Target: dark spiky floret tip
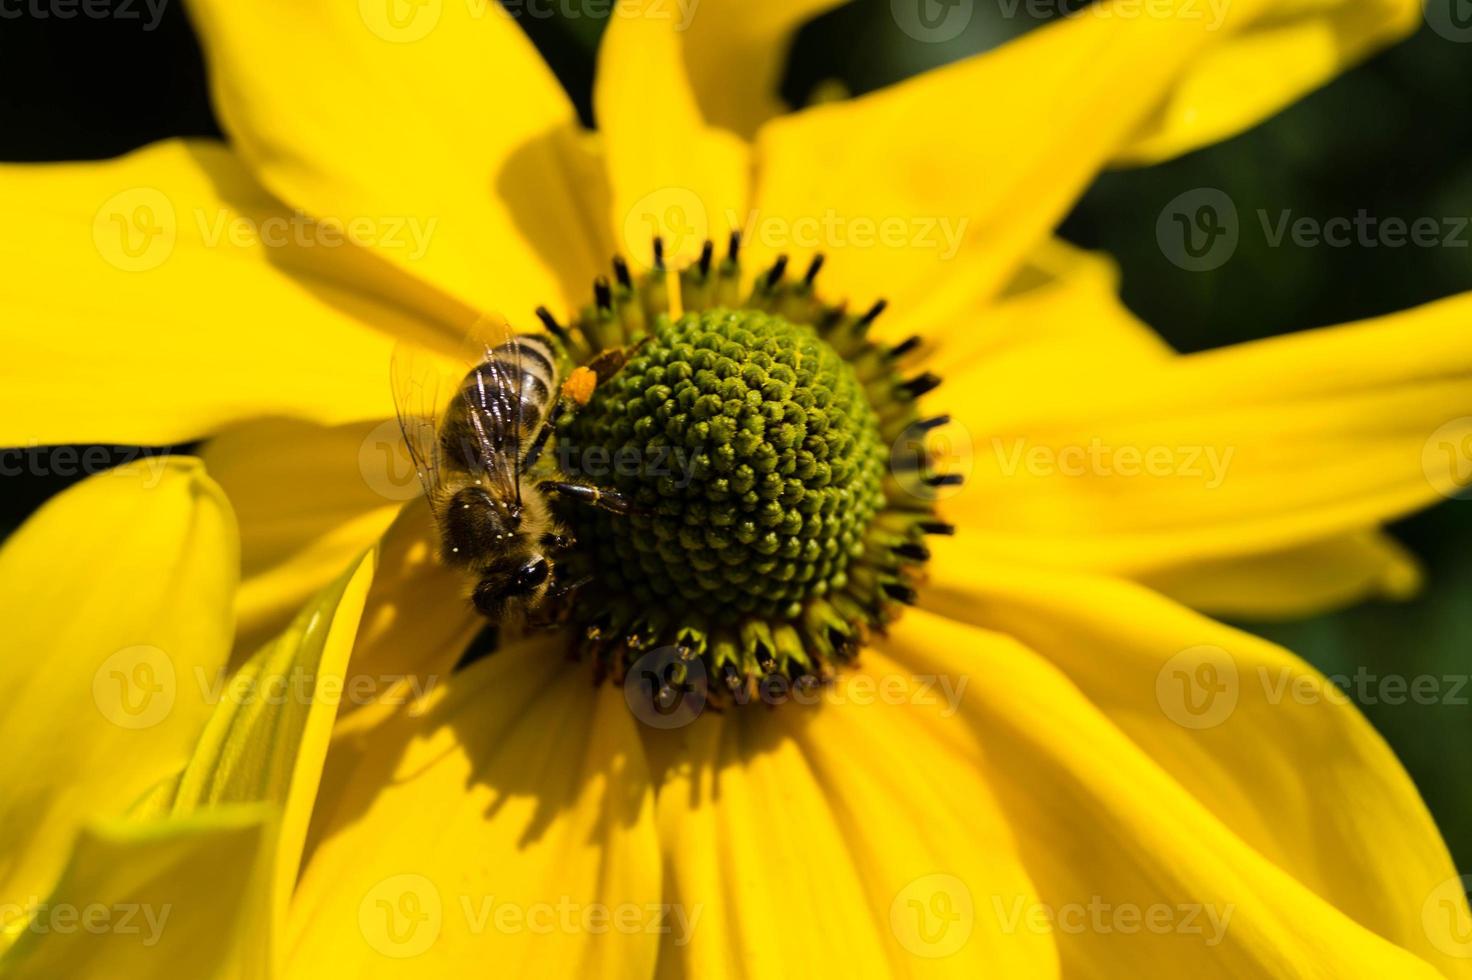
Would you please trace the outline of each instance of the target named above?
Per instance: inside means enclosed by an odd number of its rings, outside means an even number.
[[[881,298],[874,303],[858,320],[858,326],[867,328],[887,309],[888,301]]]
[[[789,257],[784,254],[778,256],[774,263],[766,275],[766,285],[768,289],[774,288],[781,280],[785,274],[788,265]]]
[[[915,589],[905,583],[897,582],[886,582],[881,587],[883,591],[889,598],[907,605],[913,605],[918,599],[918,595]]]
[[[739,230],[734,230],[730,232],[728,239],[728,259],[733,263],[739,261],[739,257],[741,244],[741,234]]]
[[[553,314],[544,306],[539,306],[534,313],[546,329],[560,340],[566,341],[568,337],[566,329],[558,322]]]
[[[633,289],[633,284],[632,277],[626,260],[621,256],[614,256],[612,264],[616,280],[620,286],[626,289]]]
[[[595,304],[601,309],[608,310],[612,309],[612,295],[610,283],[606,277],[600,276],[594,280],[594,292]]]
[[[905,542],[893,546],[891,550],[897,555],[908,560],[916,562],[924,562],[929,560],[930,552],[928,548],[917,542]]]
[[[663,269],[665,265],[664,243],[661,236],[657,235],[653,237],[652,244],[655,269]]]
[[[698,266],[701,277],[705,277],[709,274],[714,254],[714,247],[711,241],[708,239],[704,241],[698,262]]]
[[[892,360],[901,358],[911,353],[920,347],[923,339],[918,335],[912,335],[887,350],[886,356]]]
[[[812,287],[825,262],[825,257],[823,253],[816,253],[812,259],[804,275],[803,280],[808,287]]]
[[[925,372],[901,383],[899,387],[908,393],[911,398],[918,398],[936,389],[943,382],[940,377],[931,372]]]

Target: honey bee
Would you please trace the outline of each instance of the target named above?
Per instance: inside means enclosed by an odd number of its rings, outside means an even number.
[[[566,528],[557,519],[548,499],[554,496],[621,515],[634,511],[623,495],[590,484],[531,478],[530,473],[552,434],[561,399],[557,361],[552,345],[540,335],[515,333],[504,321],[483,319],[472,328],[460,358],[447,360],[405,341],[394,349],[390,379],[399,424],[438,529],[441,559],[447,565],[464,571],[471,583],[469,597],[475,608],[494,623],[529,618],[551,600],[583,584],[560,581],[559,563],[574,544]],[[623,356],[615,352],[600,365],[600,375],[622,366]]]

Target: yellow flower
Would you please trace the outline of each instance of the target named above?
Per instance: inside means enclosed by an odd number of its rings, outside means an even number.
[[[618,8],[601,47],[591,135],[515,24],[484,4],[194,3],[230,145],[172,140],[109,163],[4,168],[1,306],[10,343],[0,444],[205,442],[202,461],[154,455],[59,495],[0,551],[13,654],[4,658],[0,892],[4,976],[444,976],[492,969],[509,973],[1420,976],[1467,973],[1472,925],[1460,880],[1414,788],[1382,741],[1322,676],[1283,650],[1205,618],[1208,611],[1292,614],[1415,586],[1416,568],[1377,528],[1454,486],[1439,445],[1460,446],[1472,414],[1472,299],[1461,297],[1380,320],[1179,358],[1116,303],[1110,265],[1049,239],[1051,227],[1106,163],[1158,159],[1241,130],[1416,21],[1415,3],[1237,0],[1216,25],[1197,3],[1106,3],[1000,48],[874,94],[774,118],[782,39],[823,3],[701,3],[687,25],[659,3]],[[921,336],[966,446],[951,447],[969,482],[940,506],[961,533],[933,544],[929,582],[909,609],[809,706],[727,708],[665,730],[564,658],[560,637],[529,637],[453,671],[478,625],[390,468],[389,350],[403,337],[444,347],[484,310],[575,309],[611,253],[648,265],[659,233],[674,265],[741,229],[750,269],[824,248],[824,295],[890,302],[875,337]]]

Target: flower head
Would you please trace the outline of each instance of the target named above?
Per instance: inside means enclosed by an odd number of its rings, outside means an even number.
[[[421,4],[408,22],[340,3],[194,3],[230,145],[173,141],[103,165],[9,169],[0,198],[30,232],[0,245],[13,268],[0,290],[27,375],[6,388],[8,442],[205,440],[201,462],[171,462],[160,493],[90,482],[52,502],[0,555],[0,583],[33,657],[0,660],[19,707],[0,731],[36,751],[7,754],[0,822],[36,844],[0,871],[0,891],[138,903],[185,895],[163,940],[149,949],[18,927],[2,965],[58,975],[170,965],[193,974],[552,972],[1094,974],[1201,972],[1410,976],[1458,966],[1457,930],[1428,930],[1424,908],[1468,916],[1444,847],[1405,773],[1352,706],[1276,701],[1251,679],[1323,680],[1297,658],[1187,607],[1305,609],[1387,590],[1413,572],[1376,526],[1435,497],[1421,454],[1429,431],[1467,414],[1472,363],[1465,296],[1377,321],[1200,356],[1177,357],[1118,305],[1109,264],[1052,241],[1048,230],[1102,165],[1171,155],[1246,126],[1416,19],[1415,3],[1238,4],[1214,27],[1174,3],[1144,17],[1115,2],[893,89],[771,118],[782,41],[812,4],[703,3],[686,37],[642,3],[612,19],[600,53],[595,132],[587,132],[517,26],[456,4]],[[392,478],[389,349],[407,337],[447,355],[469,322],[492,309],[564,346],[569,362],[549,466],[630,498],[624,516],[564,510],[590,581],[559,632],[500,637],[487,657],[466,656],[483,624],[435,550],[425,507]],[[1232,471],[1218,486],[1059,465],[1096,442],[1110,449],[1211,447]],[[162,667],[229,680],[218,689],[176,682],[171,722],[144,738],[92,707],[112,683],[114,708],[162,694]],[[308,232],[358,227],[338,248],[209,238],[208,229],[295,217]],[[1168,929],[1062,928],[1044,912],[1165,909]],[[666,644],[675,657],[654,674],[685,712],[633,699],[644,651]],[[729,707],[735,691],[785,676],[778,712]],[[75,347],[36,327],[66,318],[97,328]],[[432,232],[424,249],[390,240],[386,219]],[[595,687],[566,655],[580,648],[610,681]],[[44,739],[58,715],[78,718],[75,739]],[[920,234],[942,223],[960,233],[939,249]],[[107,562],[67,546],[83,527]],[[233,654],[221,609],[232,597],[239,621]],[[81,773],[61,795],[53,773],[71,765]],[[301,698],[266,696],[304,676]],[[741,256],[713,254],[739,230]],[[942,372],[947,415],[929,405]],[[599,353],[628,351],[605,377]]]

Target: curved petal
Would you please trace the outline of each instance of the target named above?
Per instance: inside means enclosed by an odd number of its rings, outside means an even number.
[[[190,6],[210,70],[214,101],[225,128],[260,181],[282,199],[314,216],[383,228],[408,228],[424,241],[421,249],[379,248],[386,258],[481,311],[503,310],[519,322],[539,304],[560,299],[564,282],[585,288],[594,268],[585,216],[565,166],[565,148],[578,132],[571,104],[516,22],[496,3],[344,3],[327,0],[270,0],[246,5],[220,0],[193,0]]]
[[[899,306],[921,301],[947,279],[964,272],[980,294],[994,293],[1005,284],[1027,251],[1045,237],[1103,165],[1132,146],[1141,133],[1178,148],[1190,138],[1169,136],[1160,112],[1184,78],[1205,84],[1191,73],[1215,52],[1251,31],[1271,29],[1287,21],[1312,34],[1341,10],[1341,21],[1362,23],[1361,8],[1371,5],[1399,30],[1410,0],[1293,4],[1287,13],[1275,0],[1241,0],[1214,6],[1195,0],[1142,4],[1135,0],[1096,3],[995,49],[854,100],[817,106],[770,122],[758,133],[756,214],[748,234],[756,254],[821,248],[829,253],[828,284],[863,307],[882,289]],[[1306,81],[1293,72],[1266,73],[1256,77],[1249,108],[1230,112],[1222,98],[1200,138],[1244,125],[1253,112],[1275,109]],[[1262,93],[1281,78],[1288,81],[1273,98]],[[1322,78],[1321,57],[1310,74]]]
[[[917,333],[934,343],[923,365],[944,377],[963,376],[967,405],[982,418],[1000,417],[1014,410],[1013,405],[1042,404],[1119,375],[1160,367],[1175,356],[1167,344],[1119,302],[1117,267],[1104,255],[1082,251],[1056,238],[1035,251],[1004,294],[993,303],[980,304],[963,283],[950,284],[919,311],[896,310],[885,317],[894,336]],[[1144,573],[1139,579],[1193,607],[1221,615],[1277,618],[1310,615],[1369,597],[1406,598],[1419,588],[1420,573],[1414,558],[1387,536],[1371,531],[1353,531],[1331,538],[1246,557],[1202,560]],[[944,406],[949,387],[933,400]]]
[[[272,975],[264,932],[270,927],[265,911],[275,814],[265,807],[233,807],[198,816],[160,820],[108,820],[88,826],[79,836],[61,880],[20,928],[18,940],[0,959],[0,972],[15,980],[49,980],[56,977],[126,977],[130,980],[165,980],[176,976],[264,980]]]
[[[712,124],[750,138],[761,123],[788,110],[778,93],[792,36],[802,24],[841,4],[843,0],[701,0],[683,6],[687,12],[681,23],[685,66],[703,117]]]
[[[332,727],[341,702],[357,695],[347,675],[349,658],[373,570],[374,556],[369,553],[301,611],[292,626],[227,679],[222,670],[217,706],[178,781],[170,810],[174,816],[213,811],[222,806],[260,802],[280,807],[279,829],[274,844],[271,933],[278,934],[285,918],[286,904],[296,880]]]
[[[1286,336],[1107,374],[1063,392],[1049,387],[1047,399],[1019,397],[1004,405],[992,394],[974,395],[981,383],[963,372],[952,388],[956,416],[971,439],[971,480],[947,506],[976,549],[1026,562],[1144,574],[1211,560],[1281,551],[1364,531],[1456,492],[1467,483],[1472,461],[1472,340],[1463,328],[1472,311],[1471,294],[1364,323]]]
[[[1213,615],[1259,619],[1291,619],[1312,616],[1367,599],[1405,600],[1412,597],[1422,586],[1422,571],[1416,558],[1386,533],[1364,530],[1285,550],[1244,557],[1192,563],[1140,576],[1140,582],[1185,604]]]
[[[391,967],[396,976],[472,975],[493,964],[499,973],[518,974],[647,976],[653,971],[658,935],[649,926],[661,903],[652,789],[632,718],[617,690],[592,688],[583,672],[569,668],[555,642],[540,641],[503,649],[441,684],[418,710],[367,726],[350,721],[329,754],[328,784],[315,819],[321,831],[291,909],[293,942],[285,976],[377,976]]]
[[[1119,874],[1118,886],[1140,887],[1142,875],[1210,890],[1179,895],[1236,907],[1227,943],[1270,941],[1264,948],[1239,950],[1276,975],[1286,963],[1333,945],[1344,964],[1314,963],[1334,975],[1364,975],[1379,961],[1383,975],[1412,975],[1393,967],[1392,944],[1443,968],[1460,966],[1422,909],[1456,873],[1431,817],[1394,755],[1338,688],[1290,653],[1188,611],[1134,584],[1092,576],[1032,571],[977,562],[952,543],[936,552],[936,580],[921,601],[954,622],[924,612],[896,628],[896,644],[933,669],[983,673],[987,683],[968,689],[968,705],[984,745],[1006,744],[1022,751],[991,754],[1001,782],[1013,781],[1012,802],[1028,811],[1015,825],[1065,837],[1071,813],[1099,823],[1087,834],[1143,843],[1151,853],[1101,856],[1066,871],[1075,884]],[[1010,634],[1042,656],[1003,647],[995,635],[961,623]],[[1294,924],[1298,937],[1274,936],[1279,924],[1256,920],[1261,912]],[[1113,944],[1100,937],[1098,954]]]
[[[986,680],[968,687],[960,711],[974,726],[988,780],[1007,814],[1039,896],[1038,904],[990,902],[987,911],[1017,928],[1044,931],[1054,937],[1066,976],[1350,976],[1441,977],[1419,954],[1454,967],[1420,929],[1421,877],[1451,868],[1423,809],[1383,745],[1378,764],[1361,774],[1387,778],[1409,811],[1383,806],[1401,820],[1354,839],[1357,849],[1332,854],[1340,863],[1363,869],[1363,856],[1394,836],[1398,857],[1414,851],[1430,861],[1399,871],[1392,899],[1375,894],[1375,876],[1361,878],[1353,911],[1378,903],[1394,933],[1386,938],[1323,898],[1247,842],[1233,822],[1243,811],[1232,797],[1201,799],[1188,790],[1217,775],[1206,752],[1196,754],[1204,775],[1179,781],[1116,727],[1129,719],[1107,717],[1056,669],[1020,644],[995,634],[917,610],[894,627],[895,656],[910,670]],[[1324,798],[1308,799],[1323,825],[1339,814]],[[1262,766],[1301,745],[1293,743],[1256,756]],[[1124,673],[1109,658],[1096,658],[1094,671]],[[1314,768],[1332,755],[1322,748],[1305,757]]]
[[[236,658],[250,656],[289,623],[298,610],[378,540],[394,519],[404,501],[419,495],[419,480],[407,458],[397,422],[391,419],[327,427],[301,420],[272,418],[245,422],[222,431],[203,445],[201,457],[232,503],[240,526],[242,575],[237,601]]]
[[[231,608],[238,560],[235,527],[227,502],[197,461],[170,456],[93,476],[49,501],[0,549],[0,584],[9,653],[0,659],[0,682],[7,704],[0,716],[0,784],[0,832],[7,843],[0,863],[0,895],[10,902],[48,893],[80,826],[95,818],[122,814],[147,789],[182,766],[210,711],[200,680],[224,668],[231,638]]]
[[[611,223],[621,250],[646,265],[652,264],[652,238],[658,234],[675,264],[695,259],[704,240],[723,241],[740,218],[748,193],[748,147],[731,133],[708,127],[701,118],[682,60],[679,37],[680,23],[671,17],[672,6],[662,0],[646,0],[623,8],[610,21],[600,46],[594,97],[599,131],[603,141],[611,195]]]
[[[1327,82],[1379,48],[1411,34],[1421,22],[1422,2],[1409,0],[1280,0],[1262,17],[1254,19],[1193,61],[1163,103],[1116,158],[1127,163],[1150,164],[1234,136]],[[1200,16],[1209,19],[1222,17],[1202,3]],[[1230,5],[1215,8],[1230,17]]]
[[[478,634],[487,628],[487,622],[470,603],[463,574],[438,560],[438,531],[422,498],[404,506],[378,545],[378,565],[352,656],[352,676],[366,694],[344,708],[345,713],[369,702],[391,702],[417,697],[434,688],[449,675]]]
[[[1040,932],[1011,930],[992,913],[992,902],[1035,904],[1037,895],[1018,858],[1007,822],[970,760],[954,748],[967,737],[954,708],[931,683],[869,649],[863,672],[841,675],[835,685],[812,697],[822,704],[753,705],[698,719],[686,729],[645,734],[656,746],[653,755],[678,759],[659,790],[658,809],[666,872],[675,899],[693,924],[683,935],[667,937],[661,952],[660,975],[1026,976],[1051,977],[1058,970],[1052,938]]]
[[[105,163],[0,166],[0,205],[8,217],[0,234],[0,258],[7,268],[0,290],[7,358],[0,370],[0,445],[92,442],[157,445],[189,441],[231,421],[269,413],[331,422],[389,415],[387,367],[394,336],[423,328],[402,306],[416,301],[405,293],[379,300],[327,273],[323,265],[349,265],[359,246],[329,238],[300,216],[285,210],[256,185],[227,148],[211,140],[172,140]]]
[[[929,342],[923,366],[949,380],[964,374],[968,402],[982,416],[1003,414],[1017,402],[1047,401],[1053,389],[1065,393],[1114,372],[1130,372],[1161,364],[1174,356],[1169,345],[1122,304],[1118,297],[1119,271],[1113,260],[1103,254],[1078,249],[1059,239],[1049,239],[1032,252],[1000,297],[976,293],[975,284],[959,275],[916,307],[887,310],[875,328],[897,338],[916,333]],[[942,403],[950,392],[948,387],[935,400]]]

